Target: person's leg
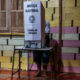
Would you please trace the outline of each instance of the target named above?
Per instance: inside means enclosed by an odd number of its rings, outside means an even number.
[[[43,63],[43,76],[46,77],[47,75],[47,68],[48,64],[47,63]]]
[[[36,77],[41,75],[41,64],[40,63],[36,63],[37,67],[37,72],[34,76]]]
[[[43,76],[45,76],[46,78],[47,74],[47,68],[49,60],[49,54],[50,53],[46,52],[42,54],[42,58],[43,68]]]
[[[33,61],[36,63],[37,67],[37,72],[34,76],[36,77],[41,75],[41,56],[40,52],[36,51],[34,51],[33,54]]]

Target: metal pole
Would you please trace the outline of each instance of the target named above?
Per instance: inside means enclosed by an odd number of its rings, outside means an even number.
[[[12,65],[12,69],[11,80],[13,80],[14,69],[14,65],[15,55],[15,51],[14,49],[13,58]]]
[[[62,34],[62,0],[59,0],[59,46],[61,47]]]
[[[61,61],[61,53],[62,41],[62,0],[59,0],[59,40],[58,51],[58,55],[59,53],[58,58],[58,70],[60,73]]]

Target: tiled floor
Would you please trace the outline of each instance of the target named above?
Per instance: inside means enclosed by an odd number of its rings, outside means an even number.
[[[33,75],[37,72],[35,71],[30,71],[29,73],[26,71],[21,71],[21,76],[20,80],[51,80],[50,78],[50,74],[49,72],[47,77],[39,76],[41,77],[33,77]],[[57,74],[57,80],[80,80],[80,74],[74,74],[64,73],[60,73],[62,74]],[[11,80],[11,70],[0,70],[0,80]],[[18,74],[15,74],[13,78],[13,80],[19,80],[18,78]]]

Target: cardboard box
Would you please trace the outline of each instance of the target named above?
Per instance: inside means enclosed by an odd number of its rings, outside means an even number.
[[[25,46],[26,47],[30,47],[35,48],[35,47],[39,48],[44,47],[44,43],[45,31],[44,33],[45,29],[45,11],[43,6],[40,1],[25,1],[24,4],[24,24],[25,38],[25,44],[24,42]]]

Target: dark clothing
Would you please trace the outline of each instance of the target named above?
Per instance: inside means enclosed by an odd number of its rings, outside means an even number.
[[[33,58],[34,56],[34,62],[38,63],[42,63],[40,62],[44,63],[48,63],[49,61],[49,53],[47,52],[38,51],[34,51]]]
[[[33,51],[33,58],[34,62],[39,63],[48,63],[49,61],[49,51]],[[50,43],[49,35],[48,34],[45,38],[45,48],[48,47],[49,47]]]

